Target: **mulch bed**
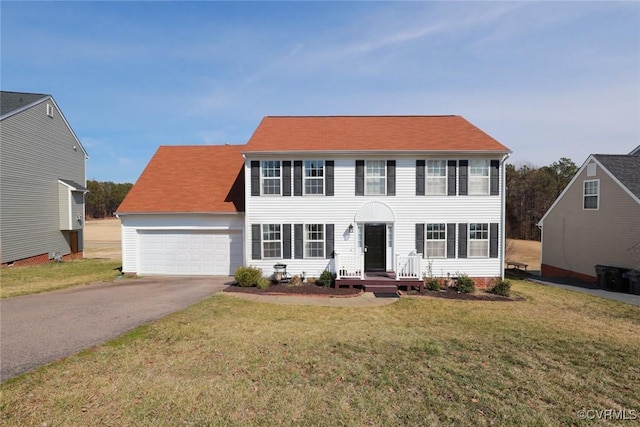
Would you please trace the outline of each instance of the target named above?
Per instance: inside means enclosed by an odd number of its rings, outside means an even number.
[[[325,287],[310,283],[297,286],[285,284],[275,284],[266,289],[259,289],[255,287],[241,287],[233,284],[224,289],[224,292],[231,292],[267,295],[284,295],[330,296],[356,296],[362,293],[362,289],[357,289]],[[525,299],[519,296],[506,297],[493,294],[483,290],[478,290],[473,293],[459,293],[453,288],[443,288],[441,291],[435,291],[425,290],[423,295],[416,291],[407,292],[403,292],[403,295],[414,296],[420,297],[425,296],[448,299],[479,301],[516,301]]]
[[[224,289],[224,292],[230,292],[247,293],[267,295],[287,294],[294,295],[306,295],[311,296],[315,295],[328,296],[356,296],[362,293],[361,289],[338,288],[338,289],[320,286],[310,283],[296,286],[284,284],[275,284],[266,289],[259,289],[255,287],[243,287],[235,285],[231,285]]]
[[[438,291],[425,290],[423,295],[416,291],[412,291],[407,295],[414,296],[426,296],[447,299],[478,301],[517,301],[524,300],[524,298],[520,296],[513,296],[507,297],[494,294],[484,290],[477,290],[472,293],[460,293],[454,288],[446,287]]]

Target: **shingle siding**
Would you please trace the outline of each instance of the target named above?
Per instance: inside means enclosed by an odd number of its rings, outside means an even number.
[[[60,200],[58,178],[67,179],[85,184],[85,155],[60,113],[55,107],[53,117],[46,116],[47,101],[45,101],[14,115],[7,117],[0,122],[0,223],[2,246],[2,263],[30,257],[44,253],[59,252],[64,255],[70,252],[68,240],[60,230],[59,204]]]

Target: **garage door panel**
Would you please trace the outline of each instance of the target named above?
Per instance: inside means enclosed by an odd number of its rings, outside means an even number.
[[[231,275],[242,262],[242,236],[240,232],[216,232],[193,230],[140,230],[139,234],[140,262],[139,270],[140,274],[170,274],[193,275]]]

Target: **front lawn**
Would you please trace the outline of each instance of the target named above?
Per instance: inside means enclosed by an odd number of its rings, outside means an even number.
[[[100,281],[113,280],[120,272],[116,269],[122,264],[118,261],[93,259],[84,259],[58,263],[52,262],[40,265],[25,267],[11,267],[0,270],[1,285],[0,290],[0,298],[5,298],[41,292]]]
[[[579,419],[578,410],[626,410],[627,417],[640,412],[640,308],[532,283],[514,282],[513,291],[526,299],[512,302],[462,301],[408,296],[391,305],[374,308],[336,308],[253,303],[221,293],[189,309],[133,331],[115,341],[3,383],[0,422],[6,425],[107,425],[130,426],[165,425],[249,425],[347,425],[351,426],[430,425],[593,425],[593,421]],[[596,419],[598,426],[617,421]]]

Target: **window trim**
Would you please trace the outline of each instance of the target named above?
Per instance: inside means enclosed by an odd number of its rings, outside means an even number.
[[[490,223],[469,223],[467,227],[468,227],[467,240],[467,257],[469,258],[482,259],[490,257]],[[472,241],[475,242],[486,242],[486,248],[485,255],[480,256],[476,255],[472,255],[471,246]],[[474,237],[473,233],[478,233],[476,232],[486,233],[486,238],[479,239]],[[479,230],[471,230],[472,225],[481,225],[483,229]]]
[[[283,233],[283,224],[274,224],[270,223],[268,224],[261,224],[261,239],[262,259],[283,259],[283,242],[284,238]],[[279,228],[280,240],[269,240],[265,238],[265,228],[270,226],[278,226]],[[279,242],[279,250],[280,254],[274,257],[266,255],[265,244],[268,243],[272,243],[275,242]]]
[[[281,160],[261,160],[260,163],[260,196],[282,196],[283,192],[283,165]],[[266,168],[264,164],[268,162],[273,162],[277,163],[279,173],[279,177],[266,177],[264,173],[265,173]],[[264,185],[266,180],[270,180],[272,181],[279,180],[279,193],[265,193],[265,189]]]
[[[304,196],[325,196],[326,176],[326,161],[314,159],[315,160],[304,160],[303,163],[302,179],[303,183],[302,188]],[[321,168],[322,176],[319,177],[307,176],[307,169],[308,171],[307,162],[317,162],[321,163]],[[320,188],[322,192],[318,193],[307,193],[307,180],[321,180],[322,183]]]
[[[364,171],[364,196],[386,196],[387,194],[387,160],[365,160]],[[381,193],[375,193],[373,194],[368,191],[368,181],[371,177],[372,180],[373,178],[378,179],[383,178],[384,183],[381,187],[384,191]],[[368,171],[368,165],[372,162],[378,162],[382,164],[382,168],[383,176],[369,176]]]
[[[490,160],[488,159],[470,159],[468,167],[468,195],[475,196],[487,196],[491,194],[491,175],[490,171],[491,167]],[[486,192],[477,192],[473,191],[473,183],[481,182],[486,181]],[[484,162],[483,171],[486,171],[486,174],[480,175],[474,174],[474,168],[478,167],[473,163]]]
[[[427,159],[425,163],[425,173],[424,171],[425,179],[425,196],[448,196],[448,160],[444,159]],[[444,182],[444,191],[440,193],[429,192],[430,188],[428,184],[430,178],[433,179],[438,179]],[[443,166],[442,170],[444,175],[429,175],[429,162],[438,162]]]
[[[303,255],[304,259],[326,259],[326,225],[322,223],[305,223],[303,227]],[[313,242],[317,243],[322,242],[321,251],[322,249],[322,255],[318,256],[313,256],[309,254],[307,244]],[[322,226],[322,240],[309,239],[309,226]]]
[[[582,204],[582,209],[588,211],[599,210],[600,194],[600,179],[592,179],[583,181]],[[594,181],[596,184],[596,194],[587,194],[587,183],[593,183]],[[587,197],[595,197],[596,203],[596,207],[586,207]]]
[[[447,223],[425,223],[424,233],[425,231],[424,240],[424,257],[430,259],[443,259],[447,258]],[[430,256],[429,253],[428,243],[433,242],[442,243],[443,247],[443,255],[439,256]],[[444,233],[444,238],[440,239],[429,238],[429,233]],[[440,226],[443,228],[440,230],[429,230],[429,226]]]

